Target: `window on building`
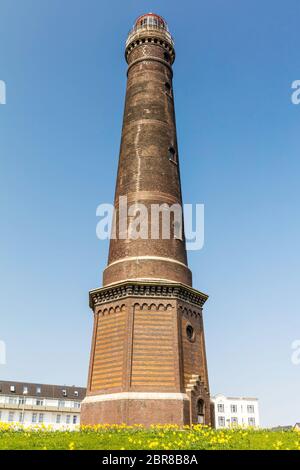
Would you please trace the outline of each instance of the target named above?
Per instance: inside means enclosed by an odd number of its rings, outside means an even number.
[[[19,397],[18,400],[18,404],[21,405],[25,404],[25,398],[23,397]]]
[[[147,17],[148,23],[149,26],[151,27],[155,26],[153,27],[158,27],[159,25],[159,23],[158,18],[153,17],[149,16],[151,17]]]
[[[220,413],[224,413],[224,404],[218,404],[217,407],[218,412]]]
[[[231,405],[231,413],[237,413],[237,405]]]
[[[32,416],[32,423],[37,423],[37,413],[33,413]]]
[[[25,386],[23,388],[23,394],[28,394],[28,388],[29,387]]]
[[[17,398],[15,397],[9,397],[8,401],[10,405],[11,404],[17,404]]]
[[[59,424],[61,423],[61,416],[62,415],[58,414],[56,416],[56,423]]]
[[[77,424],[77,415],[73,415],[73,424]]]
[[[44,406],[44,400],[42,399],[36,399],[36,406]]]
[[[58,401],[58,406],[61,407],[65,407],[65,401],[61,400]]]
[[[193,341],[195,333],[194,335],[194,328],[189,323],[186,328],[186,332],[187,336],[190,341]]]
[[[248,418],[248,422],[249,426],[255,426],[255,418],[251,417],[252,418]]]
[[[80,402],[74,402],[74,408],[80,408]]]
[[[169,160],[173,162],[173,163],[177,163],[176,154],[176,152],[173,146],[170,146],[168,150],[168,154]]]
[[[16,390],[14,385],[11,385],[10,388],[10,392],[14,393],[15,391]]]
[[[204,424],[204,406],[205,408],[204,401],[202,399],[198,399],[197,404],[197,420],[199,424]]]
[[[67,415],[66,418],[66,424],[70,424],[70,417],[71,419],[70,415]]]
[[[67,395],[67,391],[68,390],[64,389],[62,391],[63,396],[66,397]]]
[[[77,397],[79,396],[79,393],[76,389],[74,392],[74,396]]]
[[[21,412],[19,414],[19,422],[22,423],[24,422],[24,414],[25,413]]]
[[[39,423],[43,423],[44,421],[44,414],[43,413],[39,413],[39,420],[38,418]]]
[[[250,413],[254,413],[254,405],[247,405],[247,412]]]
[[[8,420],[9,422],[13,422],[14,420],[14,412],[10,411],[8,416]]]
[[[218,425],[221,427],[225,427],[225,417],[221,416],[219,416],[218,419]]]
[[[168,52],[164,52],[164,60],[168,62],[170,61],[170,54]]]
[[[36,388],[36,392],[37,394],[41,394],[41,386],[37,386]]]
[[[172,88],[170,82],[165,82],[165,90],[166,94],[172,97]]]
[[[231,417],[231,423],[234,427],[235,426],[238,424],[238,418],[236,417]]]
[[[181,240],[183,239],[183,227],[182,220],[175,220],[175,217],[173,221],[174,233],[174,239]]]

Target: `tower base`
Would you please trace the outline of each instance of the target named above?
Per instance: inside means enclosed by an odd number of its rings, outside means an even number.
[[[211,424],[210,402],[202,314],[202,307],[208,296],[188,286],[174,283],[147,281],[127,281],[117,285],[104,287],[90,292],[90,304],[95,316],[87,395],[81,405],[81,421],[83,425],[112,424],[141,425],[148,426],[152,424],[175,424],[181,426],[200,423]]]
[[[139,425],[148,426],[151,424],[165,424],[188,425],[190,424],[189,400],[187,395],[179,393],[154,393],[127,392],[121,393],[93,396],[86,397],[82,403],[81,412],[81,424],[95,425],[100,423],[113,424]]]

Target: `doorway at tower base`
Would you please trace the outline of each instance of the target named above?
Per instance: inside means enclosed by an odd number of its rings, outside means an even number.
[[[165,424],[190,425],[190,401],[187,395],[182,393],[157,393],[127,392],[107,395],[88,396],[83,401],[81,407],[81,425],[112,424],[118,424],[150,426],[152,424]]]

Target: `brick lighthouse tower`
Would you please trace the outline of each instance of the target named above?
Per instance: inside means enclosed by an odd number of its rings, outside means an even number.
[[[206,295],[192,288],[192,276],[188,267],[184,234],[181,238],[174,236],[174,220],[169,238],[162,237],[160,228],[158,236],[153,236],[153,219],[147,229],[147,237],[125,237],[120,202],[126,198],[128,206],[139,208],[142,204],[149,215],[154,204],[163,208],[182,205],[172,79],[172,65],[175,59],[174,43],[164,19],[152,12],[138,18],[126,41],[125,57],[128,64],[128,77],[115,198],[116,237],[111,239],[108,263],[103,275],[103,287],[90,291],[90,306],[94,313],[94,324],[89,371],[87,395],[82,404],[81,420],[82,424],[111,423],[142,424],[161,423],[190,424],[199,422],[209,424],[211,420],[209,389],[202,314],[203,305],[207,299]],[[129,214],[125,232],[133,219]]]

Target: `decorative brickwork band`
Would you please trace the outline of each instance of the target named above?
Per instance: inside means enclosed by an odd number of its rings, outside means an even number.
[[[105,303],[128,297],[146,297],[153,298],[176,299],[184,300],[184,301],[189,302],[193,305],[202,307],[208,298],[207,295],[185,285],[181,284],[164,284],[160,282],[132,282],[126,281],[122,283],[114,286],[100,288],[90,291],[90,307],[93,309]]]

